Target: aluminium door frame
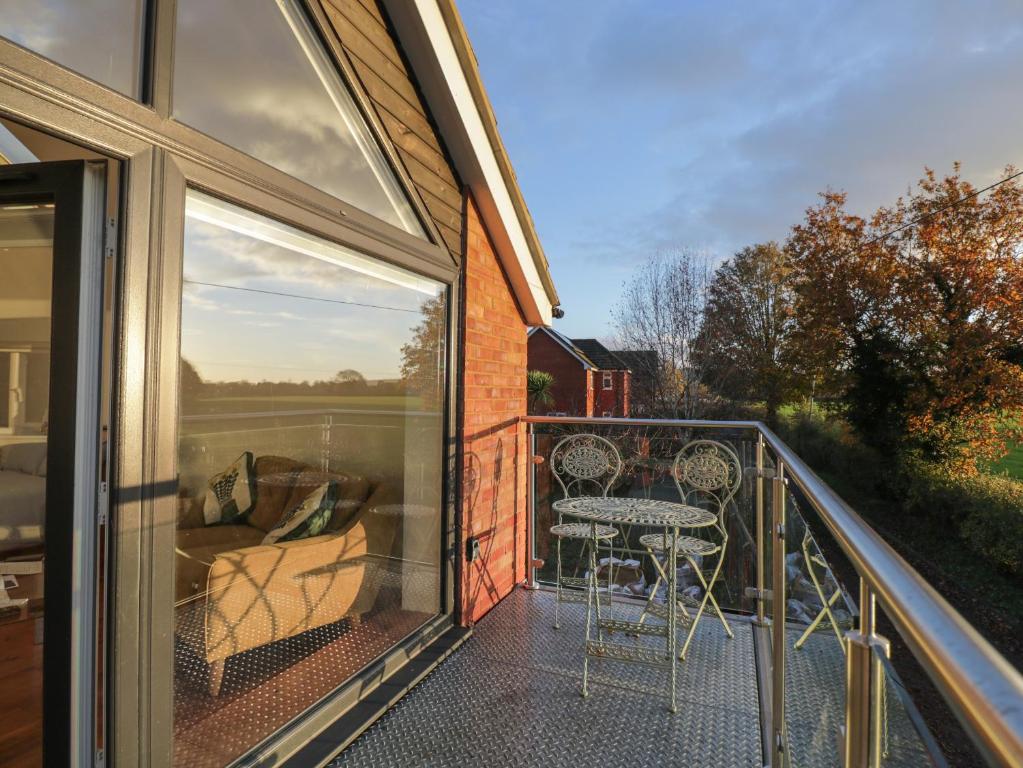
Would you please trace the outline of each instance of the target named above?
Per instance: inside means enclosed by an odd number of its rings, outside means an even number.
[[[144,664],[139,651],[140,626],[138,610],[141,586],[140,544],[143,530],[140,498],[143,437],[143,387],[145,364],[145,281],[149,251],[149,204],[153,147],[105,122],[93,118],[66,100],[54,97],[51,89],[30,81],[7,68],[4,52],[0,52],[0,114],[40,131],[83,146],[121,164],[121,196],[117,222],[109,222],[116,237],[116,281],[111,299],[114,312],[110,397],[109,534],[108,611],[105,621],[106,663],[105,754],[96,756],[97,763],[108,757],[126,765],[144,763],[140,724],[147,710],[141,672]]]
[[[99,321],[103,298],[106,164],[85,159],[0,166],[0,204],[38,202],[54,205],[50,318],[49,427],[47,434],[47,460],[44,533],[45,549],[43,647],[43,756],[45,766],[91,765],[95,732],[96,582],[100,460],[99,455],[102,325]]]

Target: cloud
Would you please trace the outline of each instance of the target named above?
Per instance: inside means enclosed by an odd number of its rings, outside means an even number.
[[[1015,0],[870,2],[851,0],[754,3],[650,0],[551,3],[523,0],[511,12],[485,0],[466,0],[460,4],[507,145],[551,263],[567,315],[561,329],[581,335],[599,334],[617,297],[622,275],[648,253],[674,245],[712,248],[721,258],[751,241],[781,239],[828,187],[847,190],[851,209],[865,214],[905,193],[929,165],[942,173],[961,160],[965,177],[979,185],[992,181],[1007,162],[1023,166],[1023,108],[1017,74],[1023,69],[1023,17]],[[580,274],[596,262],[604,280]]]

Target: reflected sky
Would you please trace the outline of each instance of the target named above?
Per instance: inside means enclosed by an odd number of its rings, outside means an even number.
[[[200,0],[178,0],[174,84],[174,114],[178,119],[401,228],[422,235],[422,230],[405,197],[331,63],[313,36],[307,22],[287,0],[221,0],[215,4]]]
[[[181,353],[207,382],[240,381],[311,381],[329,379],[342,369],[356,369],[368,380],[394,380],[401,376],[401,346],[413,339],[413,329],[423,320],[422,304],[442,292],[443,285],[415,277],[417,284],[431,286],[417,291],[394,282],[394,268],[381,269],[379,276],[344,267],[347,250],[333,246],[336,264],[260,239],[261,227],[278,227],[262,216],[250,215],[250,236],[192,216],[186,217]],[[206,198],[191,192],[187,205],[194,206]]]
[[[3,36],[50,59],[131,97],[138,97],[139,87],[142,6],[140,0],[0,0],[0,30]]]

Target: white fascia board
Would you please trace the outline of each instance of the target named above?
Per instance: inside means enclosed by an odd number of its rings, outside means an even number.
[[[430,109],[461,178],[471,189],[483,222],[512,285],[528,325],[550,325],[552,321],[552,306],[532,257],[526,237],[447,27],[436,0],[384,0],[384,4],[395,27],[403,49],[413,67]]]

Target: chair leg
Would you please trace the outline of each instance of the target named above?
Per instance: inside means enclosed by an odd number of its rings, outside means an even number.
[[[597,584],[595,549],[589,546],[588,551],[588,561],[590,566],[587,593],[587,607],[583,661],[583,674],[581,695],[584,699],[589,696],[588,683],[588,656],[586,652],[585,643],[589,641],[590,635],[593,606],[596,600],[598,619],[598,640],[600,636],[599,621],[599,598],[597,594]]]
[[[831,616],[830,609],[841,596],[841,591],[836,591],[826,603],[826,606],[820,610],[815,618],[798,639],[794,645],[794,649],[800,649],[809,637],[816,629],[823,619],[827,616]],[[832,626],[835,626],[832,618]]]
[[[726,619],[712,594],[712,590],[723,564],[724,546],[722,546],[716,566],[709,582],[704,579],[702,572],[691,558],[686,557],[695,572],[704,590],[704,594],[690,628],[680,656],[683,661],[684,659],[695,633],[699,621],[705,610],[707,603],[711,602],[724,627],[727,637],[732,638],[733,634]]]
[[[554,629],[560,629],[559,610],[562,599],[562,576],[561,537],[557,535],[556,540],[556,597],[555,606]]]
[[[607,611],[607,615],[609,619],[613,619],[613,583],[614,571],[613,562],[614,558],[613,551],[613,540],[608,540],[608,588]]]
[[[585,550],[588,556],[589,569],[588,589],[592,591],[596,610],[597,630],[597,637],[599,641],[603,640],[600,622],[602,618],[602,611],[601,600],[599,592],[599,582],[597,570],[597,547],[596,540],[594,539],[588,542]]]
[[[795,647],[799,648],[805,641],[809,634],[819,623],[825,614],[828,618],[844,654],[845,644],[840,630],[832,612],[831,607],[840,596],[839,589],[828,599],[826,599],[822,587],[812,564],[813,560],[809,556],[808,548],[804,545],[803,552],[807,570],[817,593],[822,603],[822,610],[810,626],[799,639]]]

